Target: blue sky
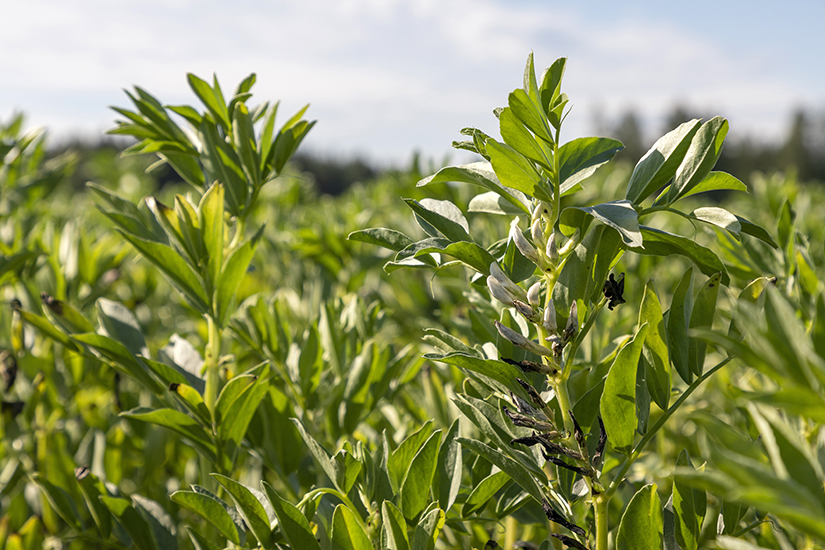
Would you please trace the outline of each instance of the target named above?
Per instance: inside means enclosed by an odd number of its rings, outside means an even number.
[[[304,0],[300,2],[191,0],[147,0],[141,3],[106,0],[33,0],[4,5],[0,28],[0,120],[22,109],[34,125],[47,126],[58,139],[71,135],[95,136],[112,126],[113,114],[106,106],[127,104],[122,89],[138,84],[169,104],[194,101],[184,78],[188,70],[204,77],[216,72],[225,88],[231,88],[250,71],[258,74],[255,99],[281,99],[286,112],[311,102],[310,117],[320,120],[305,144],[310,150],[335,155],[359,154],[382,163],[405,162],[415,148],[432,157],[443,157],[461,127],[474,126],[495,134],[498,126],[491,113],[520,82],[526,55],[533,50],[539,72],[559,55],[570,58],[564,86],[574,105],[565,130],[567,139],[591,132],[597,111],[611,120],[629,108],[639,113],[651,139],[662,132],[661,119],[677,103],[731,119],[730,139],[748,135],[767,140],[781,140],[794,107],[825,109],[825,1],[772,2],[571,2],[480,0]]]

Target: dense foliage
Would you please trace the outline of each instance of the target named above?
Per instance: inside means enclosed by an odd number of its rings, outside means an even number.
[[[566,59],[557,60],[538,80],[529,57],[524,82],[495,113],[502,140],[472,127],[455,146],[478,155],[478,163],[439,169],[423,180],[418,166],[351,187],[338,197],[318,196],[290,161],[314,123],[304,120],[305,108],[277,126],[278,104],[251,104],[252,74],[227,97],[219,84],[188,75],[198,106],[169,106],[137,87],[113,132],[136,138],[123,157],[102,154],[80,164],[76,154],[49,157],[42,132],[25,132],[21,116],[0,126],[0,289],[0,390],[0,549],[62,548],[290,548],[295,549],[606,548],[817,548],[825,544],[825,400],[825,308],[822,192],[780,175],[755,175],[746,183],[714,169],[729,128],[724,118],[680,122],[634,166],[610,162],[623,143],[607,138],[560,139],[570,99],[561,91]],[[74,173],[89,174],[94,181],[77,194],[70,182]],[[158,186],[157,170],[172,170],[179,184]]]

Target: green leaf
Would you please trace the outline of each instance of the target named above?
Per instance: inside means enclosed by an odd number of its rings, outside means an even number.
[[[515,115],[511,109],[507,107],[500,112],[499,117],[500,133],[505,143],[527,158],[542,165],[548,170],[552,170],[552,163],[550,152],[545,150],[541,143],[537,141],[534,137],[524,125]]]
[[[215,462],[215,447],[204,430],[194,419],[183,413],[173,409],[152,409],[145,407],[139,407],[123,412],[121,416],[161,426],[171,430],[190,441],[196,448],[205,454],[211,461]]]
[[[379,246],[392,250],[399,251],[414,243],[414,241],[406,235],[396,230],[384,228],[370,228],[349,233],[347,240],[362,242]]]
[[[155,546],[152,540],[149,525],[127,499],[104,496],[100,496],[100,499],[123,527],[131,538],[134,544],[138,550],[155,550]]]
[[[645,324],[640,327],[632,339],[624,345],[617,355],[608,373],[600,402],[600,410],[609,441],[614,448],[620,452],[629,453],[632,447],[637,426],[636,405],[636,378],[639,360],[649,326]]]
[[[594,137],[586,137],[573,140],[561,146],[559,152],[560,173],[559,177],[562,193],[591,176],[601,166],[613,158],[625,146],[619,141],[614,139]]]
[[[42,300],[52,315],[64,329],[71,333],[94,332],[94,326],[78,311],[70,304],[47,295],[41,295]]]
[[[241,545],[241,536],[243,532],[228,511],[228,505],[217,497],[201,489],[200,491],[176,491],[170,496],[171,500],[180,506],[202,517],[223,536],[237,545]]]
[[[652,147],[637,164],[628,183],[626,198],[635,204],[639,204],[652,193],[664,186],[672,178],[687,152],[690,143],[700,126],[700,121],[695,119],[684,123],[657,140]]]
[[[676,521],[675,526],[676,539],[682,550],[697,550],[699,543],[701,531],[707,507],[707,498],[704,490],[691,488],[676,478],[673,485],[673,509]],[[686,450],[682,450],[676,462],[676,467],[693,467]]]
[[[233,144],[239,155],[244,173],[248,181],[254,190],[258,188],[262,185],[260,170],[260,159],[258,153],[253,122],[246,105],[238,102],[232,114],[233,122]],[[243,204],[242,209],[247,205]]]
[[[541,79],[542,80],[539,91],[541,99],[541,103],[546,112],[554,107],[554,101],[559,97],[560,93],[561,82],[564,74],[567,58],[562,57],[558,59],[548,68],[544,72]]]
[[[236,450],[245,436],[251,419],[268,390],[269,384],[269,367],[265,366],[253,384],[230,403],[229,407],[224,409],[220,420],[217,426],[219,436],[222,441],[232,442]]]
[[[330,455],[306,430],[298,418],[291,418],[305,443],[309,449],[310,454],[315,460],[330,480],[335,484],[337,480],[336,472],[332,464]],[[336,487],[341,491],[341,487]]]
[[[455,352],[446,354],[425,354],[423,358],[457,366],[463,369],[483,375],[496,381],[523,399],[529,401],[529,396],[521,386],[516,382],[516,378],[520,378],[525,375],[516,367],[503,361],[482,359],[470,354],[462,352]]]
[[[75,352],[80,351],[81,348],[73,341],[71,337],[66,334],[53,325],[48,319],[40,315],[20,309],[16,309],[23,321],[33,326],[42,332],[48,337]]]
[[[583,232],[584,216],[589,215],[601,222],[617,230],[621,236],[625,245],[631,247],[643,247],[643,241],[638,222],[638,214],[629,201],[623,200],[586,207],[572,207],[564,209],[559,220],[559,228],[565,235],[570,236],[578,229]]]
[[[459,420],[456,419],[446,434],[439,450],[436,474],[436,480],[434,484],[434,494],[437,498],[440,507],[447,513],[455,502],[461,487],[461,480],[463,469],[463,457],[460,443],[456,439],[459,435]]]
[[[529,160],[509,146],[490,139],[487,143],[487,151],[490,156],[490,162],[500,182],[507,187],[523,192],[528,196],[547,201],[552,201],[552,192],[548,187],[544,179]]]
[[[186,529],[195,548],[195,550],[221,550],[207,539],[203,535],[196,531],[191,527],[187,525]]]
[[[502,186],[490,163],[486,162],[478,162],[470,164],[443,168],[433,175],[419,181],[417,185],[419,187],[430,184],[456,182],[469,183],[483,187],[498,194],[504,199],[526,214],[530,214],[529,202],[522,193],[509,191]]]
[[[498,193],[491,191],[477,195],[471,199],[468,205],[468,212],[479,212],[502,215],[513,216],[523,214],[523,209],[517,207],[505,199]]]
[[[383,538],[387,546],[388,550],[410,550],[409,542],[407,534],[406,522],[401,511],[393,504],[389,501],[382,502],[382,529],[384,534]]]
[[[550,126],[548,118],[541,107],[536,102],[535,95],[532,99],[525,90],[517,89],[509,94],[508,99],[508,106],[519,120],[536,135],[548,143],[554,143],[553,132]]]
[[[261,485],[275,512],[278,519],[280,530],[293,549],[320,550],[320,546],[307,519],[301,511],[293,505],[280,497],[266,481],[262,481]]]
[[[343,504],[339,504],[335,509],[333,514],[331,536],[332,550],[362,550],[372,548],[372,544],[364,528],[350,509]]]
[[[182,383],[171,383],[169,389],[201,422],[205,426],[211,426],[211,414],[205,403],[201,394],[194,388]]]
[[[683,255],[693,261],[702,273],[710,277],[717,273],[722,272],[721,283],[727,287],[730,283],[730,278],[724,265],[717,255],[709,249],[694,242],[684,237],[646,226],[640,226],[644,244],[644,249],[633,249],[636,253],[649,255],[666,256],[673,254]]]
[[[716,117],[702,124],[692,139],[685,157],[677,170],[667,198],[667,205],[671,204],[690,191],[710,174],[720,155],[728,129],[728,122],[724,118]]]
[[[150,375],[143,363],[132,355],[127,348],[120,343],[105,336],[94,333],[72,335],[73,340],[93,348],[120,370],[133,377],[151,391],[159,395],[166,390]]]
[[[211,302],[205,292],[203,286],[198,277],[176,251],[169,246],[139,238],[126,233],[121,232],[126,239],[149,261],[154,264],[181,293],[190,305],[199,312],[205,314],[209,312],[208,304]]]
[[[108,493],[103,482],[96,476],[87,469],[82,470],[76,470],[76,477],[82,494],[92,517],[102,538],[107,540],[112,531],[112,519],[108,510],[99,498]]]
[[[423,199],[419,202],[413,199],[404,199],[408,206],[421,218],[452,242],[465,241],[473,242],[468,232],[469,226],[459,208],[450,201],[442,201],[430,199]]]
[[[76,529],[81,530],[85,528],[79,512],[70,494],[65,490],[46,479],[41,472],[37,472],[32,476],[32,481],[39,487],[49,503],[63,520],[69,525]]]
[[[214,118],[216,122],[220,123],[227,134],[231,134],[231,125],[227,108],[223,101],[219,101],[218,97],[215,92],[209,84],[192,73],[188,73],[187,77],[190,87],[207,108]]]
[[[603,378],[591,387],[579,398],[574,406],[573,411],[576,418],[582,427],[587,426],[592,426],[600,410],[600,402],[603,391],[606,378]]]
[[[605,276],[603,269],[609,268],[615,258],[618,242],[618,235],[613,229],[602,226],[597,226],[588,232],[582,241],[578,244],[570,255],[559,273],[557,282],[554,286],[552,297],[557,314],[557,325],[561,327],[565,326],[568,314],[573,303],[581,300],[587,302],[594,293],[601,290],[605,279],[594,280],[595,273],[594,265],[599,268],[599,277]]]
[[[693,379],[693,372],[690,367],[689,352],[688,328],[693,307],[693,268],[691,267],[685,273],[674,291],[667,320],[667,339],[670,361],[685,383],[690,384]]]
[[[662,505],[656,490],[657,486],[653,484],[649,484],[640,489],[633,497],[625,510],[621,520],[616,538],[616,550],[661,550],[663,543],[663,531],[664,525],[662,509]]]
[[[248,269],[264,230],[264,225],[254,235],[230,253],[217,280],[214,307],[217,313],[220,325],[225,326],[230,312],[229,307]]]
[[[488,251],[473,242],[459,242],[451,243],[448,239],[431,238],[417,242],[401,251],[397,259],[408,257],[418,257],[435,252],[452,256],[484,275],[489,275],[489,266],[496,260]]]
[[[409,436],[399,445],[388,459],[387,474],[394,486],[400,486],[407,472],[414,457],[433,431],[433,421],[427,421],[420,429]]]
[[[700,289],[695,298],[690,316],[689,329],[711,329],[715,312],[721,272],[710,277]],[[695,338],[689,338],[688,359],[691,371],[698,376],[702,375],[707,345],[705,341]]]
[[[98,314],[98,319],[106,335],[121,343],[131,354],[148,356],[149,352],[139,323],[133,312],[121,303],[112,301],[105,298],[99,298],[96,303]]]
[[[474,486],[462,509],[462,517],[469,517],[475,512],[481,509],[488,502],[490,498],[507,484],[511,479],[509,475],[502,471],[497,471],[484,479],[479,483]]]
[[[436,542],[440,533],[446,522],[446,516],[443,510],[436,508],[425,514],[415,529],[412,544],[412,550],[434,550]]]
[[[245,486],[225,476],[214,473],[210,475],[219,482],[231,496],[242,516],[245,522],[249,527],[261,546],[266,547],[270,544],[271,532],[269,519],[263,506],[257,497]]]
[[[716,207],[702,207],[694,210],[689,216],[693,218],[726,230],[734,235],[738,240],[742,226],[739,221],[737,216],[722,208]]]
[[[177,546],[176,529],[171,517],[158,502],[138,494],[132,494],[132,500],[135,508],[146,522],[148,526],[155,548],[162,549],[176,550]]]
[[[217,183],[211,186],[202,197],[198,206],[199,224],[203,242],[206,250],[208,259],[205,272],[211,288],[216,288],[223,263],[224,233],[224,185]]]
[[[465,447],[471,450],[510,476],[519,485],[539,502],[544,498],[543,492],[531,474],[520,464],[500,451],[493,448],[477,440],[460,437],[456,439]]]
[[[762,436],[763,442],[776,472],[779,477],[789,477],[796,481],[801,486],[810,488],[821,487],[825,478],[820,462],[814,451],[808,443],[800,434],[796,428],[792,426],[773,408],[762,404],[750,403],[747,406],[756,427]],[[817,491],[820,500],[825,504],[825,496],[821,491]]]
[[[413,520],[422,512],[429,502],[429,496],[436,470],[439,449],[441,441],[441,430],[436,430],[414,456],[400,489],[401,508],[406,519]]]
[[[688,192],[684,194],[681,198],[686,198],[704,192],[725,190],[742,191],[747,192],[747,186],[742,182],[733,176],[727,173],[718,171],[713,171]],[[654,204],[659,204],[663,202],[669,191],[669,187],[667,187],[656,200]]]
[[[660,304],[653,281],[649,280],[645,287],[639,314],[638,325],[648,324],[649,328],[645,338],[643,351],[646,361],[645,365],[648,370],[646,374],[648,389],[653,400],[664,412],[668,409],[671,389],[671,368],[668,354],[667,333]]]

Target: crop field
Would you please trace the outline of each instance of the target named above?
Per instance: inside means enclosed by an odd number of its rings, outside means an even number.
[[[298,550],[576,549],[580,550],[817,549],[825,546],[825,189],[787,172],[755,172],[741,179],[716,167],[731,129],[723,116],[678,121],[636,163],[622,159],[623,142],[609,137],[566,138],[563,129],[571,105],[563,82],[568,60],[560,58],[542,72],[529,55],[523,79],[495,111],[498,127],[461,129],[454,146],[469,163],[443,166],[417,160],[405,169],[372,172],[335,196],[320,194],[296,157],[314,125],[311,108],[285,114],[275,99],[254,96],[255,74],[229,89],[190,74],[191,103],[173,106],[138,86],[125,96],[111,132],[127,147],[58,152],[19,115],[0,119],[0,550],[66,549],[209,550],[232,548]]]

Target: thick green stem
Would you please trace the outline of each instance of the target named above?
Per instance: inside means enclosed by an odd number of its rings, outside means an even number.
[[[556,398],[562,413],[565,431],[569,434],[573,433],[574,427],[572,419],[568,413],[568,411],[572,410],[570,403],[570,399],[567,387],[567,378],[561,375],[554,377],[551,380],[556,396]]]
[[[608,550],[608,508],[609,498],[606,498],[605,495],[596,495],[593,502],[595,521],[595,533],[596,543],[595,550]]]
[[[625,459],[618,472],[606,490],[605,497],[609,500],[613,495],[623,480],[625,475],[634,462],[638,459],[640,455],[646,446],[667,421],[693,392],[705,381],[716,372],[730,362],[732,358],[728,357],[720,362],[691,384],[674,404],[668,408],[655,424],[645,435],[634,448],[630,455]]]
[[[221,330],[211,316],[207,315],[208,339],[205,351],[205,359],[203,369],[205,376],[204,402],[211,413],[214,409],[218,394],[219,376],[219,360],[221,348]]]

